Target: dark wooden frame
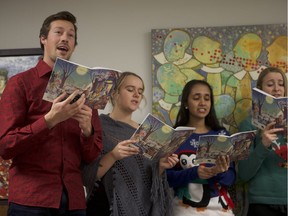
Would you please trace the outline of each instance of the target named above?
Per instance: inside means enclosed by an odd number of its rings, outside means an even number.
[[[40,48],[24,48],[22,49],[0,49],[0,57],[4,57],[17,56],[28,56],[37,55],[41,55],[43,54],[43,50]]]

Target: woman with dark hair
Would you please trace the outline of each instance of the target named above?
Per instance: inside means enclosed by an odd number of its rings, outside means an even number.
[[[200,80],[192,80],[186,84],[182,92],[182,96],[180,109],[176,119],[175,127],[186,125],[188,124],[189,120],[189,116],[190,114],[188,108],[187,110],[188,105],[184,106],[185,102],[187,105],[188,97],[190,96],[191,90],[196,84],[200,84],[205,85],[209,88],[211,108],[208,113],[206,117],[204,119],[206,124],[208,125],[214,130],[226,129],[220,125],[218,121],[214,107],[214,103],[213,92],[211,87],[206,81]]]
[[[196,127],[196,131],[191,136],[175,153],[178,154],[179,162],[174,168],[167,170],[167,178],[170,186],[174,188],[175,194],[173,205],[173,215],[233,215],[232,209],[233,203],[226,189],[235,182],[235,174],[234,164],[230,162],[229,157],[223,156],[218,158],[215,165],[209,164],[195,164],[195,155],[201,135],[215,135],[219,134],[228,135],[228,133],[224,128],[220,126],[214,109],[214,104],[212,88],[206,81],[198,80],[190,80],[185,86],[182,93],[181,106],[176,120],[175,127],[182,126]]]
[[[286,118],[286,123],[284,128],[275,128],[276,122],[269,122],[264,130],[258,130],[254,143],[250,148],[250,154],[248,159],[239,162],[239,176],[243,181],[248,183],[248,199],[249,201],[248,216],[287,216],[287,131],[287,116]],[[259,76],[257,83],[257,88],[275,97],[283,97],[287,96],[287,76],[279,69],[274,67],[270,67],[263,70]],[[240,128],[241,131],[254,130],[257,128],[251,124],[251,117],[246,119],[241,123]],[[287,114],[287,104],[283,106],[286,111],[282,112]]]

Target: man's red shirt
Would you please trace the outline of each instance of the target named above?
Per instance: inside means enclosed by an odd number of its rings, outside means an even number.
[[[77,120],[69,119],[60,123],[51,129],[48,129],[44,118],[45,114],[51,109],[52,103],[42,100],[43,95],[45,90],[52,70],[43,60],[39,60],[37,66],[29,70],[18,74],[10,78],[2,95],[0,102],[0,155],[5,159],[12,159],[12,163],[9,174],[9,194],[8,201],[16,203],[31,206],[37,206],[53,208],[59,208],[62,193],[64,185],[67,190],[69,198],[69,209],[85,209],[86,207],[83,187],[80,168],[81,161],[92,162],[98,155],[102,148],[101,127],[97,110],[93,110],[92,124],[94,129],[94,135],[90,137],[82,136]]]

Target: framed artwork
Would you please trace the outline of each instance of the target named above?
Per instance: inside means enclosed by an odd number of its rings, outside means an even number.
[[[9,78],[32,67],[36,65],[40,56],[42,56],[43,52],[41,48],[26,48],[24,49],[4,49],[0,50],[0,99],[1,101],[1,96],[5,88],[7,82]],[[3,160],[0,156],[0,205],[7,204],[8,195],[9,179],[8,171],[11,164],[11,160]]]
[[[268,24],[266,25],[259,25],[204,27],[168,29],[152,29],[151,33],[152,47],[152,84],[153,90],[152,113],[171,126],[175,123],[176,118],[180,105],[182,89],[186,83],[192,79],[206,80],[212,86],[214,95],[214,103],[217,116],[220,122],[231,134],[238,132],[239,125],[249,114],[252,104],[252,89],[256,84],[259,75],[264,68],[271,66],[281,68],[288,76],[287,55],[287,24]]]

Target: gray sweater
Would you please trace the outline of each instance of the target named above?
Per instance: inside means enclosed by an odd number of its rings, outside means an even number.
[[[101,180],[104,185],[109,202],[112,216],[163,216],[171,214],[171,203],[172,193],[166,180],[166,175],[160,176],[159,173],[159,160],[152,161],[140,155],[136,155],[117,161]],[[110,151],[121,141],[129,139],[136,130],[128,124],[114,120],[107,115],[102,114],[100,117],[103,133],[103,150],[102,155]],[[91,165],[84,166],[83,171],[83,180],[88,192],[88,199],[92,192],[96,181],[96,174],[101,156]]]

